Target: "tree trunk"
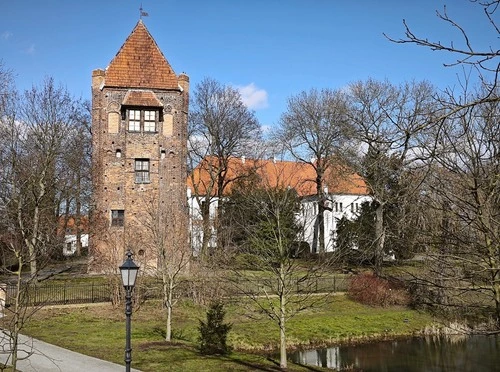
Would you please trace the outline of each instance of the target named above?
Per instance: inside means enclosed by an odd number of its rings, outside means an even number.
[[[286,345],[287,347],[286,338],[286,297],[284,292],[285,288],[284,289],[283,283],[285,276],[283,264],[281,264],[280,267],[279,289],[280,307],[280,317],[279,321],[280,333],[280,368],[285,369],[287,368],[287,352]]]
[[[450,230],[450,221],[449,214],[450,206],[448,203],[444,202],[442,207],[443,213],[441,224],[440,238],[438,250],[439,254],[439,258],[437,264],[437,274],[436,281],[437,287],[436,292],[436,296],[435,300],[441,305],[448,306],[448,297],[446,289],[446,283],[445,276],[446,270],[445,266],[446,260],[443,258],[448,256],[450,249],[451,243],[449,238]]]
[[[39,191],[37,196],[35,199],[35,207],[33,215],[33,229],[31,233],[31,239],[27,241],[27,244],[29,252],[30,271],[31,277],[35,277],[37,274],[37,249],[38,241],[40,237],[40,226],[41,212],[39,204],[44,198],[46,194],[46,185],[44,182],[47,173],[46,170],[42,171],[42,172],[38,182]]]
[[[319,239],[319,253],[324,255],[325,251],[325,234],[324,213],[324,198],[325,197],[321,196],[318,205],[318,217]]]
[[[30,271],[31,277],[35,277],[37,273],[37,262],[36,251],[37,241],[39,233],[38,232],[40,220],[40,210],[38,206],[36,206],[34,211],[33,220],[33,230],[31,234],[31,239],[27,242],[29,253]]]
[[[168,283],[163,284],[165,289],[164,290],[168,292],[166,294],[165,292],[166,298],[165,304],[167,309],[166,331],[166,335],[165,339],[168,343],[169,342],[171,341],[172,325],[172,311],[173,289],[173,281],[168,279]]]
[[[20,325],[22,320],[21,317],[21,303],[22,279],[21,275],[23,266],[23,260],[22,255],[16,251],[19,268],[17,276],[16,289],[14,304],[13,318],[13,326],[12,330],[10,334],[11,350],[10,350],[12,357],[12,371],[17,371],[18,354]]]
[[[202,244],[200,253],[200,257],[203,259],[208,252],[209,244],[211,239],[212,231],[212,226],[210,216],[210,201],[207,197],[201,204],[202,222],[202,231],[203,229]]]
[[[489,258],[488,262],[489,262],[491,276],[492,290],[494,294],[495,310],[495,319],[496,323],[500,328],[500,273],[498,269],[500,265],[499,258],[499,248],[495,246],[491,239],[489,237],[485,237],[485,244],[488,250]],[[489,224],[486,226],[490,227]]]
[[[28,236],[28,233],[25,229],[23,218],[23,198],[19,195],[17,206],[17,222],[21,232],[23,239],[24,243],[28,249],[28,253],[29,255],[28,260],[30,264],[30,269],[31,277],[35,277],[37,270],[35,252],[36,237],[38,233],[39,211],[38,207],[36,206],[34,211],[33,220],[33,230],[31,233],[31,237]]]
[[[318,235],[319,245],[319,254],[322,255],[325,253],[325,231],[324,220],[325,202],[325,198],[322,185],[323,181],[323,171],[317,168],[316,186],[316,190],[318,198],[318,216],[317,214],[319,237]]]
[[[375,252],[374,256],[375,264],[375,274],[380,276],[381,272],[383,259],[385,240],[384,215],[384,208],[381,202],[376,209],[375,234],[376,238],[375,245]]]
[[[286,334],[285,323],[284,314],[281,314],[280,323],[280,368],[282,369],[286,369],[287,367],[287,360],[286,339]]]
[[[81,180],[80,169],[78,167],[76,185],[77,183],[76,196],[75,194],[76,200],[76,209],[75,222],[76,244],[76,256],[81,256],[82,252],[81,235],[81,230],[80,226],[81,222]]]

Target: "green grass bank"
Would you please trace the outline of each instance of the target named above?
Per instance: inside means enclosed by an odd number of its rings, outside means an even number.
[[[132,318],[132,366],[145,372],[178,371],[250,371],[257,370],[268,371],[279,370],[279,358],[275,356],[279,337],[277,325],[242,300],[241,302],[231,302],[226,305],[226,322],[234,324],[227,340],[234,350],[229,356],[202,356],[197,352],[199,319],[205,319],[206,308],[187,301],[180,303],[174,308],[173,341],[169,343],[164,341],[165,315],[158,303],[148,302],[135,309]],[[289,349],[331,345],[343,343],[360,342],[417,334],[426,326],[435,322],[431,315],[400,307],[380,308],[365,306],[352,301],[343,295],[338,295],[320,306],[303,311],[288,322],[287,333]],[[123,365],[125,334],[125,319],[124,310],[121,306],[115,308],[108,304],[90,306],[42,308],[33,318],[23,333],[53,344]],[[290,363],[288,371],[310,371],[311,367]],[[318,371],[323,369],[314,367]]]

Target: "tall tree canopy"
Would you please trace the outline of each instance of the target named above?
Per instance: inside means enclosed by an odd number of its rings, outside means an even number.
[[[197,85],[193,95],[188,125],[189,159],[191,167],[202,166],[204,173],[209,177],[197,181],[192,178],[192,183],[194,194],[201,209],[203,224],[203,230],[201,246],[201,255],[205,253],[212,238],[212,229],[215,224],[215,231],[218,232],[217,225],[218,215],[215,221],[211,221],[210,207],[216,200],[217,204],[222,203],[224,192],[228,183],[233,181],[227,177],[229,161],[231,157],[248,155],[254,155],[254,149],[261,136],[260,127],[254,113],[245,106],[239,91],[230,86],[224,85],[210,78],[206,78]]]
[[[319,229],[319,247],[312,247],[321,253],[325,251],[324,213],[325,209],[325,174],[328,169],[338,157],[346,141],[346,137],[349,132],[349,123],[347,113],[347,107],[345,95],[341,91],[328,89],[319,90],[313,89],[307,92],[304,91],[288,99],[287,108],[280,118],[279,127],[274,135],[276,141],[296,160],[307,164],[314,168],[316,175],[316,193],[319,199],[318,206],[317,224]]]

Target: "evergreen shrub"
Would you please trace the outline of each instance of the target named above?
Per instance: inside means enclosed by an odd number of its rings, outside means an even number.
[[[218,354],[223,355],[231,353],[231,349],[227,344],[227,336],[233,325],[224,323],[225,311],[222,302],[216,301],[211,303],[206,315],[206,321],[200,320],[199,330],[200,334],[199,338],[200,344],[200,353],[207,355],[211,355]]]

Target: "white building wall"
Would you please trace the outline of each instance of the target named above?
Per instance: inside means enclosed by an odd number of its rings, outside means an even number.
[[[335,243],[337,224],[344,216],[351,220],[357,217],[361,210],[361,204],[372,200],[371,196],[363,195],[330,195],[327,195],[327,209],[324,213],[325,234],[324,239],[325,249],[328,253],[335,249]],[[302,203],[302,212],[299,217],[304,226],[304,241],[308,243],[312,252],[317,252],[319,247],[319,233],[317,221],[318,207],[317,199],[304,199]]]
[[[331,210],[325,210],[324,216],[325,230],[325,248],[328,253],[335,249],[335,241],[337,225],[340,220],[343,216],[350,219],[354,219],[361,210],[361,204],[367,201],[371,201],[372,197],[365,195],[333,195],[327,195],[327,206]],[[319,245],[317,241],[318,237],[317,215],[318,211],[318,202],[313,198],[302,200],[302,211],[297,216],[300,224],[304,226],[304,230],[300,239],[308,243],[312,252],[317,252]],[[203,236],[203,230],[201,209],[198,203],[197,198],[188,193],[189,216],[191,245],[194,256],[198,255],[202,244]],[[212,198],[210,209],[210,217],[212,221],[215,218],[217,209],[217,198]],[[216,247],[216,231],[212,228],[210,246]]]
[[[190,190],[188,190],[189,225],[189,233],[192,251],[194,256],[198,256],[202,247],[203,237],[203,220],[201,207],[198,202],[198,198],[191,194]],[[217,198],[211,198],[209,212],[211,221],[215,219],[217,211]],[[216,231],[212,226],[209,246],[216,247]],[[199,198],[202,203],[205,197],[199,197]]]
[[[76,253],[76,249],[77,237],[75,234],[68,234],[66,235],[65,236],[65,243],[63,249],[63,255],[66,256],[70,256]],[[87,234],[81,234],[80,240],[82,249],[83,248],[88,248],[89,235]]]

